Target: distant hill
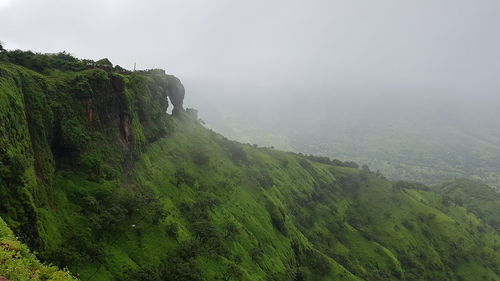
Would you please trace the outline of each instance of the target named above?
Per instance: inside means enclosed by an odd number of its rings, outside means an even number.
[[[210,127],[234,140],[279,148],[284,150],[331,157],[366,164],[374,170],[378,170],[391,179],[404,180],[434,184],[458,178],[466,178],[488,184],[495,188],[500,187],[500,136],[497,126],[500,121],[500,112],[496,106],[500,101],[473,100],[469,101],[427,97],[422,97],[418,94],[408,96],[374,95],[373,99],[368,96],[359,97],[355,95],[346,97],[340,92],[333,92],[329,95],[317,96],[312,93],[300,101],[292,100],[275,101],[279,106],[273,106],[269,103],[259,104],[245,104],[250,110],[244,110],[235,105],[227,104],[222,100],[213,105],[207,102],[200,102],[199,106],[207,109],[201,112],[202,117]]]

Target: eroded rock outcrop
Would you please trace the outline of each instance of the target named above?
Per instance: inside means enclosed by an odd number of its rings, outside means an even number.
[[[173,106],[172,115],[176,116],[180,116],[181,112],[185,111],[183,107],[183,102],[185,95],[185,89],[179,78],[172,75],[166,74],[165,70],[161,69],[152,69],[148,70],[143,70],[135,71],[135,73],[145,73],[155,81],[155,85],[149,89],[155,92],[159,92],[166,97],[161,101],[168,107],[169,105],[169,101]]]
[[[185,95],[185,89],[183,85],[179,79],[177,77],[169,75],[167,90],[167,94],[173,106],[173,109],[172,114],[177,117],[180,113],[180,112],[184,111],[183,106],[183,102]]]

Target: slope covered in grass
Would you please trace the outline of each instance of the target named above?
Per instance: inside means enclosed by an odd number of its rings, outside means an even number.
[[[449,200],[468,209],[479,217],[485,222],[500,232],[500,193],[492,189],[487,185],[464,179],[462,179],[433,186],[433,191],[437,192]]]
[[[441,197],[421,186],[400,182],[392,183],[370,172],[313,162],[296,155],[272,150],[239,145],[196,125],[183,124],[172,137],[159,141],[146,150],[138,166],[139,183],[154,189],[168,200],[171,212],[167,219],[192,235],[200,221],[207,220],[222,234],[228,222],[234,222],[238,234],[235,241],[223,241],[226,247],[240,249],[259,248],[263,253],[259,265],[273,265],[272,271],[283,270],[282,274],[294,274],[295,278],[345,280],[356,280],[351,274],[365,280],[458,280],[484,272],[484,281],[498,278],[498,234],[460,206],[445,203]],[[237,254],[243,260],[239,266],[249,271],[256,266],[249,250]],[[208,218],[198,213],[206,198],[216,199],[208,210]],[[249,280],[266,278],[261,275],[249,275]],[[287,263],[280,267],[284,257],[295,257]],[[289,275],[282,280],[288,280],[293,278]],[[208,232],[203,227],[200,234]],[[199,157],[206,160],[196,162]],[[489,229],[484,233],[482,227]]]
[[[387,181],[383,176],[341,161],[332,161],[233,142],[203,127],[192,111],[179,110],[177,117],[165,114],[177,80],[159,70],[129,73],[109,67],[85,69],[76,59],[69,68],[55,58],[37,64],[29,63],[39,55],[29,54],[21,60],[12,54],[0,64],[0,204],[0,214],[19,236],[38,252],[41,259],[69,269],[84,280],[413,280],[500,280],[498,232],[466,209],[421,185]]]

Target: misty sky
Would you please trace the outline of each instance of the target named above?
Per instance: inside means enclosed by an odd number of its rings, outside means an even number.
[[[311,96],[346,94],[357,96],[402,95],[439,95],[453,97],[474,97],[479,103],[500,93],[500,0],[380,0],[280,1],[258,0],[246,1],[224,0],[133,1],[125,0],[46,0],[0,0],[0,38],[8,49],[28,49],[41,52],[55,52],[65,50],[81,58],[99,59],[106,56],[114,63],[130,69],[136,61],[138,68],[164,68],[181,79],[187,90],[187,106],[202,107],[211,102],[222,106],[237,104],[241,107],[258,105],[266,101],[276,105],[287,100],[303,100]]]

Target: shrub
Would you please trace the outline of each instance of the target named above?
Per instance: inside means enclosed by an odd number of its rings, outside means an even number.
[[[61,125],[61,129],[62,145],[67,148],[72,149],[79,150],[85,147],[90,141],[90,137],[88,133],[88,129],[83,126],[81,122],[71,119],[66,120],[62,120]]]
[[[178,234],[179,227],[177,223],[173,222],[168,224],[165,226],[165,232],[171,237],[176,239]]]
[[[258,262],[262,258],[264,254],[263,250],[259,247],[254,247],[256,248],[252,248],[249,250],[249,254],[253,261]]]
[[[227,281],[232,280],[242,280],[243,275],[243,271],[235,264],[230,264],[227,269],[223,280]]]
[[[226,141],[224,145],[224,148],[229,154],[230,159],[234,162],[237,163],[247,162],[248,160],[246,152],[244,150],[240,144],[235,142],[230,141]]]
[[[288,232],[285,222],[285,214],[283,210],[275,205],[274,203],[270,202],[269,201],[266,207],[267,210],[270,215],[272,225],[280,232],[285,236],[289,233]]]
[[[46,72],[52,69],[55,69],[63,71],[80,71],[85,69],[83,62],[66,52],[62,52],[55,54],[47,54],[35,53],[31,51],[13,50],[15,51],[6,51],[2,52],[2,60],[23,66],[38,72]]]
[[[359,168],[359,166],[357,163],[349,161],[342,161],[337,159],[333,159],[333,160],[327,157],[322,156],[310,155],[300,155],[302,156],[309,160],[324,164],[337,166],[355,168]]]
[[[201,166],[209,163],[209,158],[204,152],[200,151],[193,151],[191,155],[193,163],[194,163]]]
[[[311,268],[316,272],[323,276],[329,274],[331,270],[331,267],[329,262],[326,257],[322,254],[314,250],[310,250],[308,253],[308,257]]]
[[[262,171],[257,175],[256,180],[261,188],[268,188],[274,186],[274,182],[272,177],[268,174],[270,173],[266,171]]]
[[[409,230],[413,230],[415,228],[414,224],[409,221],[410,220],[404,219],[401,223],[405,228]]]
[[[141,281],[145,280],[158,281],[200,281],[204,280],[202,271],[196,259],[199,254],[198,250],[200,245],[191,241],[187,241],[180,244],[179,247],[172,252],[157,265],[139,269],[135,271],[128,272],[122,280]]]
[[[180,169],[176,171],[174,175],[175,180],[175,184],[178,188],[181,184],[185,184],[191,187],[193,187],[196,181],[196,179],[190,174],[183,169]]]
[[[236,223],[232,221],[230,221],[224,225],[224,238],[228,240],[234,240],[237,235],[240,234],[239,228],[238,227]]]

